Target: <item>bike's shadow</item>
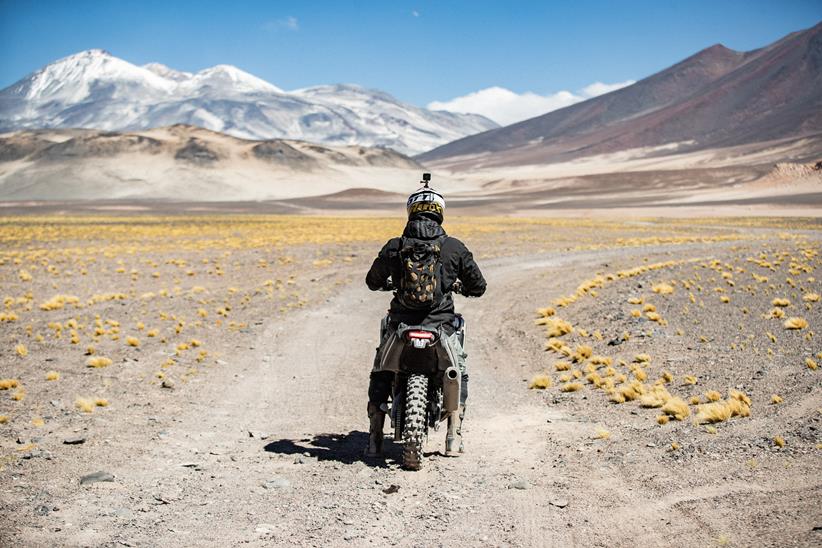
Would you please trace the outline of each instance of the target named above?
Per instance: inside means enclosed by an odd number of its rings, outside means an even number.
[[[360,431],[352,431],[346,434],[329,433],[316,435],[312,438],[306,438],[298,440],[288,439],[283,439],[267,443],[263,448],[267,452],[288,455],[305,455],[315,458],[319,461],[333,461],[348,465],[358,462],[362,462],[371,467],[387,467],[391,465],[399,465],[402,452],[401,446],[395,444],[387,437],[384,442],[385,458],[367,458],[363,456],[364,449],[368,443],[369,433]]]

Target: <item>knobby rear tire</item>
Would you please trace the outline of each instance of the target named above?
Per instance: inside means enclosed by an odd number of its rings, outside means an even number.
[[[403,467],[412,470],[420,470],[423,463],[423,447],[427,431],[427,422],[426,418],[428,385],[428,378],[424,375],[415,375],[408,377],[405,406],[403,440],[404,447],[403,454]]]

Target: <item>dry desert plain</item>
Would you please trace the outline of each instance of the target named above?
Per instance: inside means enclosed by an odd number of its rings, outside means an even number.
[[[471,389],[465,428],[467,454],[454,460],[441,456],[443,432],[429,438],[426,468],[413,474],[398,467],[399,447],[389,443],[386,460],[367,461],[359,457],[368,433],[365,413],[367,377],[388,295],[368,293],[362,278],[379,246],[402,228],[402,219],[370,216],[299,216],[211,213],[177,215],[123,211],[68,213],[46,210],[0,217],[0,416],[0,544],[10,546],[192,546],[205,545],[350,546],[659,546],[672,544],[818,546],[822,540],[822,412],[820,318],[822,222],[817,218],[710,218],[617,220],[614,214],[581,218],[448,218],[445,229],[468,243],[489,281],[488,293],[480,299],[456,299],[466,317]]]

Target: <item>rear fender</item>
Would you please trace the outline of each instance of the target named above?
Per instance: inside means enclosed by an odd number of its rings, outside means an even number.
[[[400,372],[400,364],[403,351],[407,344],[405,338],[405,334],[409,331],[421,330],[428,331],[433,331],[429,328],[424,326],[410,326],[401,323],[396,331],[390,334],[388,339],[383,347],[380,358],[379,367],[380,371],[390,371],[395,373]],[[440,330],[436,330],[436,340],[432,347],[436,351],[438,363],[437,369],[443,372],[452,366],[457,367],[458,362],[457,358],[453,353],[451,347],[444,342],[445,334]]]

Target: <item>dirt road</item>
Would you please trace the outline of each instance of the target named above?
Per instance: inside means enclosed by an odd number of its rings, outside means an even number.
[[[445,431],[432,435],[425,470],[414,473],[399,468],[400,448],[389,443],[387,460],[368,462],[359,457],[366,441],[365,392],[380,317],[389,296],[370,293],[356,281],[322,305],[260,326],[254,343],[224,358],[232,366],[213,370],[191,384],[172,408],[136,404],[127,415],[95,418],[106,439],[74,449],[83,458],[66,460],[50,479],[46,460],[8,487],[30,496],[5,522],[2,537],[27,545],[195,546],[200,545],[357,546],[592,546],[667,545],[675,538],[702,545],[814,544],[820,540],[820,480],[784,466],[745,474],[714,456],[681,464],[628,428],[618,448],[592,438],[602,417],[578,412],[524,388],[545,343],[539,332],[527,328],[534,309],[550,295],[573,289],[582,277],[614,259],[628,263],[655,253],[647,248],[499,259],[482,263],[490,285],[485,298],[457,302],[468,321],[467,347],[471,377],[469,407],[465,428],[467,453],[459,458],[440,457]],[[99,470],[114,474],[114,481],[78,485],[78,477]]]

